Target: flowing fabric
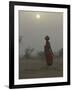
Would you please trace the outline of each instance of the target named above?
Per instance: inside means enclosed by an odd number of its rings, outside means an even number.
[[[44,48],[46,61],[47,65],[52,65],[53,61],[53,54],[51,48],[49,41],[47,45],[46,44]]]
[[[48,65],[52,65],[53,61],[53,57],[51,53],[52,52],[48,52],[46,55],[46,61]]]

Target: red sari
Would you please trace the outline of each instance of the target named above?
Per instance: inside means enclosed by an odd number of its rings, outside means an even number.
[[[50,45],[50,44],[49,42],[47,46],[46,44],[44,48],[45,54],[45,56],[47,65],[52,65],[53,61],[53,55]]]

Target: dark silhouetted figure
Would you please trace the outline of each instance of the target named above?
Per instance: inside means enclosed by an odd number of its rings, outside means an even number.
[[[53,63],[53,54],[49,40],[50,40],[49,36],[47,36],[45,37],[46,43],[44,47],[45,56],[47,65],[52,65]]]

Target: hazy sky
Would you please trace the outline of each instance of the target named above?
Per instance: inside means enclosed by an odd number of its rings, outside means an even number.
[[[47,34],[50,38],[50,40],[51,46],[53,51],[56,51],[63,47],[63,13],[59,12],[61,13],[57,12],[34,12],[26,11],[28,12],[20,10],[19,13],[19,35],[22,36],[22,42],[20,44],[20,53],[22,54],[26,48],[31,47],[29,48],[33,48],[37,51],[43,51],[44,49],[45,42],[44,38]],[[41,15],[40,16],[40,17],[38,20],[36,17],[37,14]]]

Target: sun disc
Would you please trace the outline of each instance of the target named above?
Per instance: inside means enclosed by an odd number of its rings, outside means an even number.
[[[40,15],[38,13],[36,16],[37,19],[40,19]]]

